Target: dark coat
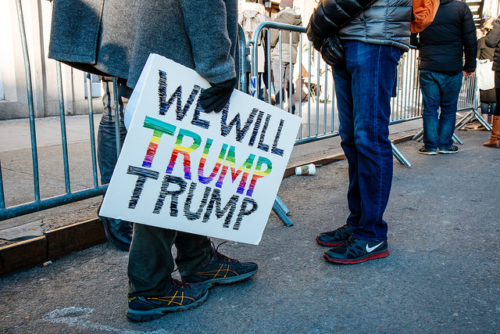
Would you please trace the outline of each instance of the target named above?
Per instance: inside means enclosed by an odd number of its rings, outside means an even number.
[[[477,58],[480,60],[487,59],[493,62],[493,58],[495,49],[491,48],[486,45],[486,37],[483,37],[478,40],[478,47]],[[483,103],[492,103],[496,102],[496,97],[495,88],[485,90],[480,90],[480,101]]]
[[[406,51],[409,47],[410,37],[410,25],[412,5],[410,0],[322,0],[313,14],[310,23],[311,27],[319,37],[325,37],[332,34],[338,34],[341,40],[361,41],[369,44],[388,45],[394,46]]]
[[[419,40],[417,44],[420,51],[420,60],[419,69],[448,74],[452,75],[457,74],[463,70],[469,72],[474,72],[476,67],[476,57],[477,51],[476,30],[471,12],[468,6],[463,2],[455,0],[441,0],[440,6],[437,12],[433,23],[427,27],[424,31],[419,33]],[[463,62],[463,56],[465,53],[465,65]]]
[[[493,61],[493,69],[498,72],[500,72],[500,15],[499,17],[495,22],[493,26],[493,29],[487,34],[486,39],[486,45],[495,49]]]
[[[110,0],[54,0],[51,36],[49,50],[49,57],[64,62],[81,69],[100,74],[108,74],[126,79],[129,87],[134,87],[150,53],[155,53],[166,57],[195,70],[211,83],[219,83],[236,77],[237,11],[237,0],[164,0],[146,1],[132,0],[128,1]]]

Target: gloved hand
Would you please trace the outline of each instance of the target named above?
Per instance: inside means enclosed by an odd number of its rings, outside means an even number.
[[[307,35],[308,39],[312,42],[314,48],[319,51],[322,45],[323,41],[324,38],[320,36],[316,33],[312,27],[311,23],[312,17],[308,24],[306,30]]]
[[[202,91],[199,98],[199,102],[203,109],[207,112],[220,112],[228,102],[231,95],[236,84],[236,77],[223,82],[214,84],[211,84],[211,87]]]
[[[322,57],[327,64],[331,66],[336,65],[345,64],[345,54],[344,49],[340,41],[340,38],[336,34],[329,37],[324,40],[320,50]]]

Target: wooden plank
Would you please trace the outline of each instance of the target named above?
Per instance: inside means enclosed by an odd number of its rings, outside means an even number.
[[[0,275],[2,275],[43,263],[47,260],[47,240],[45,236],[41,236],[13,244],[0,247]]]
[[[82,250],[107,241],[102,223],[98,219],[94,219],[86,221],[77,223],[46,232],[47,244],[47,255],[48,259],[53,259],[61,257],[75,251]]]

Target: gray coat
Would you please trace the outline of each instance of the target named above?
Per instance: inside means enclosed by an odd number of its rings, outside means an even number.
[[[128,86],[133,88],[150,53],[157,53],[195,70],[211,83],[219,83],[236,77],[235,61],[237,38],[237,0],[162,0],[148,1],[130,0],[125,2],[117,0],[54,0],[51,36],[49,50],[49,57],[90,72],[115,76],[126,79]]]

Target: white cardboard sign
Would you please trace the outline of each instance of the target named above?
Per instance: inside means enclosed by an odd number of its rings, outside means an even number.
[[[252,244],[259,243],[291,153],[300,123],[300,118],[236,90],[232,94],[229,104],[219,113],[206,113],[197,103],[201,90],[209,87],[208,82],[192,70],[158,55],[151,53],[127,107],[126,116],[130,121],[129,130],[102,205],[100,215],[143,224]]]

